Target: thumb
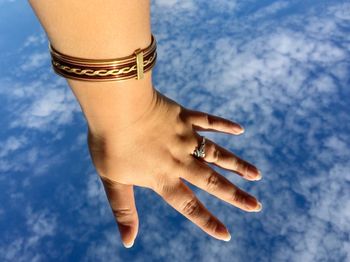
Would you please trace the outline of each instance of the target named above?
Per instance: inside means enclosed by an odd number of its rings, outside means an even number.
[[[117,223],[122,241],[125,247],[130,248],[134,243],[134,241],[138,232],[139,222],[134,196],[133,185],[127,185],[116,182],[110,180],[105,178],[101,178],[104,186],[107,197]]]

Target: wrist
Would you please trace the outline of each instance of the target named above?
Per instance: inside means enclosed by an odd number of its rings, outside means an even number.
[[[70,79],[66,79],[80,105],[90,130],[94,133],[99,134],[110,132],[117,132],[130,125],[143,115],[151,105],[154,97],[154,88],[152,82],[152,69],[144,74],[144,78],[139,80],[135,79],[131,79],[124,81],[90,82],[76,80]]]

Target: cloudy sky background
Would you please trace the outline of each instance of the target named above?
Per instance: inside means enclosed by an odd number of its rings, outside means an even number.
[[[158,61],[154,71],[154,84],[158,90],[187,107],[211,113],[236,121],[245,127],[246,131],[242,136],[204,132],[200,132],[255,165],[262,171],[263,180],[255,182],[247,181],[228,171],[213,167],[243,189],[257,197],[263,203],[263,210],[258,213],[245,212],[189,184],[208,209],[226,224],[233,237],[229,243],[212,238],[166,203],[152,191],[135,186],[136,202],[140,220],[139,234],[132,249],[124,248],[102,186],[91,163],[85,141],[86,125],[78,104],[64,79],[56,75],[51,68],[46,36],[27,1],[0,1],[0,123],[0,261],[248,261],[350,261],[350,87],[350,4],[345,1],[301,1],[223,0],[211,1],[189,0],[152,0],[152,30],[158,41]]]

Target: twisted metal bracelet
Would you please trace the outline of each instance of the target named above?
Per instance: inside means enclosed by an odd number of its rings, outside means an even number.
[[[51,63],[55,73],[64,77],[78,80],[89,81],[120,81],[133,78],[140,79],[144,78],[143,74],[151,69],[155,65],[157,56],[156,49],[156,40],[152,33],[152,40],[150,45],[144,49],[138,49],[131,55],[120,58],[110,59],[92,59],[80,58],[66,55],[56,50],[49,42],[49,48],[51,56]]]

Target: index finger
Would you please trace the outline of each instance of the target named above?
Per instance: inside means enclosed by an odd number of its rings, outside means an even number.
[[[244,132],[244,128],[242,126],[235,122],[218,116],[203,112],[190,109],[186,109],[186,120],[195,125],[195,129],[199,131],[216,131],[228,133],[238,135],[243,133]]]

